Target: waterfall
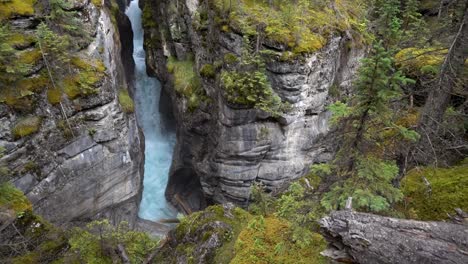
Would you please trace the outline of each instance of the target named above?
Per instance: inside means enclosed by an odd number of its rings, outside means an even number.
[[[173,218],[177,212],[167,203],[164,195],[168,179],[168,175],[172,160],[172,155],[175,142],[175,133],[162,128],[161,118],[159,110],[161,87],[160,82],[155,78],[150,78],[146,72],[145,52],[143,48],[143,43],[142,12],[138,5],[138,0],[132,0],[126,12],[126,14],[130,19],[134,36],[133,42],[134,46],[133,56],[135,63],[135,105],[138,122],[142,129],[145,137],[145,158],[143,190],[142,199],[140,205],[139,217],[143,219],[154,221],[164,218]]]

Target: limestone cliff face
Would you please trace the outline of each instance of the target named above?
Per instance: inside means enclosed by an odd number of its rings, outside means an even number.
[[[303,58],[284,61],[277,59],[269,60],[266,65],[268,78],[274,91],[280,96],[283,102],[288,102],[292,109],[279,117],[274,117],[262,111],[230,104],[226,99],[218,78],[205,78],[201,76],[203,90],[210,99],[200,103],[195,110],[189,109],[187,99],[174,91],[172,78],[166,69],[166,57],[171,55],[183,60],[190,52],[194,57],[196,75],[200,72],[202,65],[210,64],[229,53],[241,56],[242,36],[240,32],[221,30],[215,26],[209,25],[201,31],[196,17],[201,13],[198,0],[179,1],[175,7],[168,1],[145,0],[142,6],[155,23],[145,22],[147,58],[149,70],[163,82],[166,91],[172,101],[178,128],[178,136],[167,194],[168,199],[173,199],[173,194],[192,195],[186,199],[195,208],[204,205],[197,199],[202,196],[215,202],[231,201],[241,205],[246,204],[250,193],[250,188],[254,182],[261,182],[268,188],[272,190],[307,173],[311,164],[330,160],[336,145],[330,131],[326,106],[331,103],[331,90],[349,94],[350,82],[364,50],[350,47],[348,38],[337,35],[332,37],[322,49]],[[283,48],[264,42],[262,49],[276,52]]]
[[[125,113],[119,104],[118,93],[120,89],[125,89],[128,79],[122,59],[125,55],[122,48],[119,32],[127,30],[125,38],[132,39],[129,21],[122,12],[114,9],[111,14],[111,1],[103,1],[103,6],[97,7],[90,1],[74,1],[74,7],[83,23],[83,27],[91,32],[92,41],[77,54],[86,60],[101,60],[106,68],[103,77],[96,86],[96,93],[88,96],[81,96],[72,100],[63,96],[63,105],[68,121],[65,122],[59,106],[50,104],[44,95],[35,95],[38,106],[29,113],[42,118],[42,125],[37,133],[16,140],[11,129],[25,114],[0,104],[0,145],[6,150],[0,161],[8,166],[12,182],[25,193],[32,202],[36,212],[52,222],[61,224],[84,221],[103,216],[117,222],[125,220],[133,223],[136,218],[141,192],[144,142],[133,113]],[[26,25],[22,30],[29,30],[36,25]],[[45,66],[43,61],[38,61],[39,70]],[[26,18],[10,19],[11,24]],[[33,21],[35,17],[29,17],[26,21]],[[129,50],[131,55],[132,46],[125,46]],[[131,63],[128,68],[133,69]]]

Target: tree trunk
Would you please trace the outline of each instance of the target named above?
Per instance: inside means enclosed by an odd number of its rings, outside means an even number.
[[[395,263],[404,264],[408,263],[442,264],[446,263],[455,264],[468,263],[468,226],[443,222],[426,222],[392,218],[350,211],[334,211],[327,217],[323,218],[320,222],[322,232],[329,243],[329,248],[321,254],[332,258],[339,262],[370,264],[377,263],[386,264]]]
[[[459,28],[459,30],[450,48],[443,64],[441,67],[439,79],[435,87],[430,91],[421,114],[421,117],[419,121],[419,130],[421,133],[421,141],[418,143],[423,152],[432,154],[433,150],[430,149],[431,141],[439,134],[440,126],[443,120],[444,114],[449,105],[452,92],[457,84],[458,78],[463,70],[465,61],[468,57],[468,0],[465,0],[464,17]],[[423,157],[422,162],[423,160],[428,157]]]

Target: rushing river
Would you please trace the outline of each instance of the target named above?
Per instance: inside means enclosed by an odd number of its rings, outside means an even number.
[[[145,53],[143,46],[143,33],[141,17],[142,12],[138,5],[138,0],[132,0],[126,12],[131,22],[134,35],[133,43],[134,45],[133,57],[135,62],[135,104],[138,121],[143,131],[145,138],[145,149],[144,186],[142,200],[140,206],[139,217],[148,220],[156,221],[163,218],[170,218],[174,217],[176,213],[172,207],[166,201],[164,194],[167,185],[169,169],[171,165],[173,149],[175,142],[175,134],[162,128],[161,118],[159,109],[161,86],[160,82],[155,78],[151,78],[146,74]]]

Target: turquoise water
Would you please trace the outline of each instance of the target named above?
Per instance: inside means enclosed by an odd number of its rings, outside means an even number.
[[[135,102],[137,118],[145,136],[145,164],[143,196],[140,205],[139,217],[148,220],[155,221],[165,218],[173,218],[176,214],[175,210],[167,203],[164,194],[167,185],[168,175],[172,160],[172,155],[175,143],[175,133],[163,130],[162,127],[159,106],[161,87],[160,82],[155,78],[151,78],[146,74],[145,53],[143,46],[143,33],[141,17],[142,12],[138,5],[138,0],[133,0],[130,4],[126,12],[131,22],[134,35],[133,45],[134,44],[133,56],[135,63]]]

